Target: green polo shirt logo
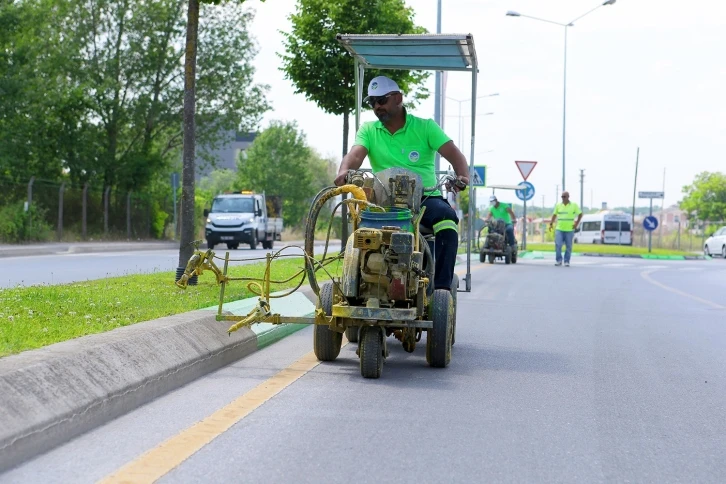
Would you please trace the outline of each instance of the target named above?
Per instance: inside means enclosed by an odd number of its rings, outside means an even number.
[[[442,145],[451,140],[434,120],[420,118],[406,113],[406,122],[404,126],[392,135],[381,121],[363,123],[358,132],[354,143],[367,149],[372,171],[376,173],[386,169],[395,167],[407,169],[420,175],[425,187],[431,187],[436,185],[437,181],[435,173],[435,155]],[[440,195],[441,192],[437,190],[426,195]]]

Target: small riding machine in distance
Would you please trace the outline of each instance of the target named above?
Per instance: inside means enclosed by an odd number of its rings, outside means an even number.
[[[504,259],[505,264],[517,263],[518,250],[516,238],[513,242],[513,246],[508,244],[506,238],[506,223],[502,220],[496,220],[492,219],[487,221],[486,225],[482,230],[486,229],[487,231],[480,249],[480,262],[488,261],[491,265],[498,259]],[[479,240],[482,240],[480,235]]]

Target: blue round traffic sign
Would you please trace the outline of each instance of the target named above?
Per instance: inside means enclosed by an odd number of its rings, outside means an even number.
[[[643,225],[644,229],[648,231],[652,231],[656,229],[658,226],[658,219],[654,216],[650,215],[646,217],[645,217],[643,221]]]
[[[526,185],[528,188],[520,190],[515,190],[515,194],[520,200],[527,201],[531,200],[535,194],[535,187],[529,182],[525,181],[520,183],[520,185]]]

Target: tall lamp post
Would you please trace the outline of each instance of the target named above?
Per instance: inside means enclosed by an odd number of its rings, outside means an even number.
[[[458,103],[458,125],[459,134],[458,138],[457,143],[460,149],[463,147],[463,138],[462,121],[463,119],[461,111],[461,106],[463,102],[468,102],[472,99],[465,99],[461,100],[446,96],[446,100],[447,99],[454,101]],[[499,96],[499,93],[493,93],[491,94],[483,95],[476,98],[477,100],[482,98]],[[486,113],[483,115],[491,115],[494,113]]]
[[[603,6],[613,5],[617,0],[607,0],[594,8],[577,17],[573,20],[567,23],[563,23],[526,15],[513,11],[508,11],[505,16],[518,17],[524,17],[557,25],[564,28],[564,64],[563,87],[563,102],[562,155],[562,191],[566,191],[565,176],[566,157],[565,153],[566,143],[566,90],[567,60],[567,40],[568,28],[574,26],[574,22],[579,20]]]

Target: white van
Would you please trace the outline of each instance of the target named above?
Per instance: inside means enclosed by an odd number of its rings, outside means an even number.
[[[574,243],[585,244],[603,244],[632,245],[632,216],[623,212],[607,211],[602,211],[595,214],[583,215],[579,226],[574,235]]]

